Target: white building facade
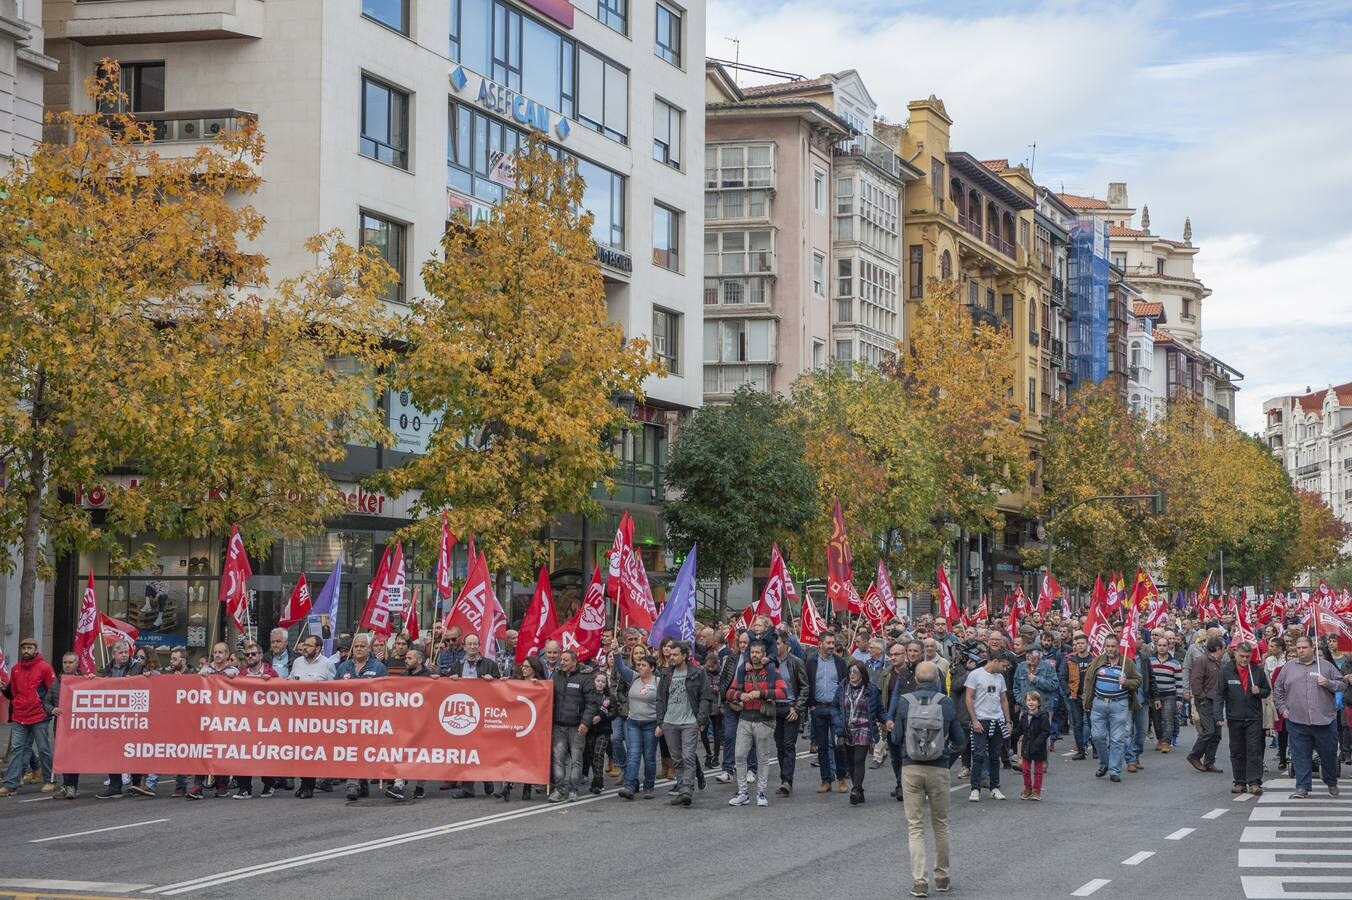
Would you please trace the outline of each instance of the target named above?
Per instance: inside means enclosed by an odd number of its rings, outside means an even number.
[[[1264,438],[1272,452],[1280,459],[1296,487],[1318,493],[1340,519],[1352,526],[1352,382],[1326,388],[1272,398],[1264,402],[1265,425]]]
[[[43,83],[45,74],[56,71],[56,61],[43,52],[43,0],[0,0],[0,171],[7,169],[13,157],[29,157],[35,144],[41,139],[43,123]]]

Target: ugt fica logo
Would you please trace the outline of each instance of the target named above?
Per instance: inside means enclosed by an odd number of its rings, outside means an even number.
[[[463,736],[473,731],[479,725],[481,714],[479,704],[472,696],[462,693],[448,695],[442,702],[438,710],[438,720],[445,731],[454,736]]]

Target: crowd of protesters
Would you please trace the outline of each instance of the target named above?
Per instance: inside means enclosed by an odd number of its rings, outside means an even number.
[[[1196,728],[1186,762],[1202,774],[1215,774],[1222,727],[1228,730],[1233,793],[1262,793],[1267,749],[1277,750],[1276,769],[1295,778],[1293,797],[1308,797],[1316,770],[1335,797],[1339,763],[1349,761],[1352,737],[1343,708],[1352,708],[1352,658],[1309,636],[1298,616],[1266,625],[1255,643],[1238,640],[1231,616],[1207,622],[1179,614],[1135,637],[1135,654],[1124,654],[1121,632],[1107,635],[1095,652],[1077,617],[1027,615],[1014,628],[1001,616],[968,627],[928,616],[892,621],[878,635],[843,618],[805,647],[791,628],[760,617],[735,634],[731,624],[701,627],[693,644],[668,639],[651,648],[638,628],[617,629],[600,660],[583,661],[553,640],[516,666],[513,630],[486,656],[477,636],[438,627],[426,642],[341,635],[332,655],[324,654],[319,636],[305,635],[293,648],[287,630],[274,629],[266,647],[246,640],[237,651],[220,642],[194,664],[185,648],[173,648],[163,668],[157,651],[114,645],[102,675],[112,677],[195,675],[308,681],[392,677],[549,680],[554,688],[550,784],[482,783],[484,797],[563,803],[616,786],[624,801],[653,800],[661,780],[670,805],[690,807],[709,781],[732,788],[727,804],[768,806],[771,796],[790,798],[795,790],[800,739],[806,738],[819,794],[848,794],[850,805],[864,804],[868,770],[879,768],[889,797],[904,803],[915,879],[912,895],[926,896],[925,815],[934,836],[934,887],[948,889],[949,770],[956,766],[972,802],[1004,800],[1002,772],[1020,772],[1020,800],[1041,801],[1050,784],[1048,762],[1062,741],[1072,762],[1094,759],[1094,775],[1117,783],[1146,769],[1146,746],[1162,756],[1178,748],[1182,726]],[[54,672],[26,637],[3,690],[11,705],[11,738],[1,797],[30,782],[61,799],[77,799],[80,775],[51,772],[52,747],[62,679],[78,677],[76,655],[67,652]],[[174,774],[173,797],[271,797],[281,789],[303,799],[340,789],[351,803],[371,795],[366,780],[261,778],[212,776]],[[158,796],[159,775],[113,773],[99,779],[99,799]],[[382,789],[391,802],[422,799],[434,788],[462,800],[478,796],[475,782],[410,783],[398,779]]]

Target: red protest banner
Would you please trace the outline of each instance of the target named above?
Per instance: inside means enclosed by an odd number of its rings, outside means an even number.
[[[259,776],[454,780],[541,783],[548,782],[553,691],[551,682],[514,680],[387,678],[323,682],[184,676],[66,679],[62,685],[56,756],[57,770],[70,773],[137,772],[229,775],[244,772]]]

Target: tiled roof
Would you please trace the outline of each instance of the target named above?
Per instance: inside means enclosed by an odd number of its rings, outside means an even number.
[[[1322,416],[1323,405],[1327,394],[1330,389],[1325,388],[1304,395],[1300,395],[1295,398],[1305,412],[1312,412]],[[1352,406],[1352,381],[1331,388],[1338,400],[1339,406]]]
[[[744,95],[750,96],[794,92],[825,85],[827,81],[820,78],[795,81],[774,83],[765,85],[751,86],[741,88]]]
[[[1106,201],[1095,198],[1065,193],[1059,193],[1057,196],[1065,203],[1073,209],[1108,209],[1109,205]]]
[[[1160,302],[1154,302],[1138,301],[1133,304],[1133,315],[1139,318],[1149,318],[1156,319],[1162,316],[1164,312],[1164,305]]]
[[[1109,237],[1142,237],[1147,235],[1146,231],[1115,225],[1109,225]]]
[[[996,159],[994,160],[985,160],[981,161],[984,166],[994,172],[1003,172],[1009,168],[1009,163],[1007,159]]]

